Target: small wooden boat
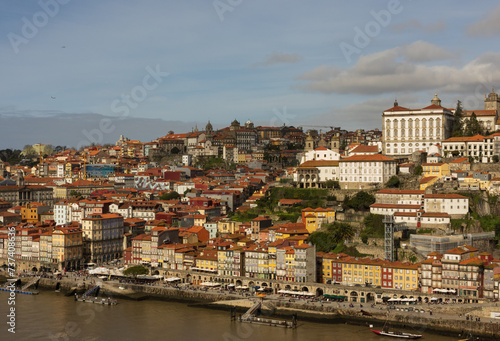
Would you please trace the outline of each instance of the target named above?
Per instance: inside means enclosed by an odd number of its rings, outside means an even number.
[[[423,335],[413,334],[401,332],[393,331],[382,331],[384,330],[379,331],[377,330],[371,329],[369,330],[378,335],[385,336],[400,338],[413,339],[418,339],[423,337]]]

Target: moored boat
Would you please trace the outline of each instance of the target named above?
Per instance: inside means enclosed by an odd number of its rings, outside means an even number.
[[[407,333],[395,331],[391,331],[377,330],[371,329],[369,330],[378,335],[385,336],[400,338],[413,339],[418,339],[423,337],[423,335]]]

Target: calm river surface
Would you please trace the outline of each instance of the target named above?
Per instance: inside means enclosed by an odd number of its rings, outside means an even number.
[[[189,340],[211,341],[216,340],[232,341],[253,340],[292,341],[298,340],[317,341],[347,340],[352,341],[383,341],[392,338],[380,337],[370,332],[367,327],[341,324],[325,324],[299,321],[299,326],[296,330],[234,322],[230,322],[230,312],[189,307],[184,303],[157,301],[152,300],[134,301],[119,299],[119,304],[115,306],[103,306],[73,301],[73,297],[66,297],[62,294],[49,291],[41,291],[40,295],[32,296],[20,294],[16,295],[16,334],[8,333],[7,316],[9,307],[8,302],[8,293],[1,291],[0,296],[0,340],[106,340],[118,341],[125,340],[174,340],[178,341]],[[426,341],[449,341],[458,339],[447,337],[432,335],[424,331]]]

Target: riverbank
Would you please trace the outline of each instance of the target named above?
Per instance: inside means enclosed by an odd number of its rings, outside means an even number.
[[[286,319],[291,319],[293,314],[297,314],[299,320],[326,323],[342,323],[366,326],[371,325],[380,326],[389,321],[393,326],[416,331],[423,334],[430,332],[450,336],[461,336],[469,333],[484,340],[496,340],[500,338],[500,324],[483,317],[480,322],[464,319],[465,314],[480,316],[481,307],[476,305],[444,305],[418,306],[425,309],[426,313],[393,310],[387,311],[386,306],[377,305],[373,308],[366,304],[362,309],[358,303],[353,309],[342,303],[330,302],[314,303],[309,299],[292,302],[277,295],[266,296],[262,310],[263,315],[280,317]],[[211,289],[205,290],[157,285],[142,285],[103,281],[101,285],[102,295],[114,298],[135,300],[150,299],[183,302],[193,306],[221,310],[230,310],[236,308],[236,312],[243,313],[253,304],[255,299],[261,299],[254,296],[244,296],[244,294]],[[85,284],[77,279],[61,279],[41,278],[39,285],[41,289],[54,290],[58,284],[61,291],[68,294],[75,292],[82,293],[87,289],[95,285],[87,280]],[[361,310],[368,312],[371,316],[363,315]],[[30,281],[28,277],[22,279],[23,283]]]
[[[299,321],[306,321],[331,324],[349,324],[369,327],[371,325],[381,327],[387,323],[396,328],[411,330],[416,333],[423,334],[427,331],[432,333],[446,336],[461,337],[472,334],[478,340],[498,340],[500,336],[500,324],[496,323],[464,321],[439,317],[435,315],[429,316],[422,316],[415,314],[388,312],[384,310],[375,310],[367,308],[362,309],[369,312],[370,316],[365,315],[358,309],[351,309],[337,308],[336,303],[329,305],[317,306],[307,303],[300,304],[287,302],[282,300],[264,300],[262,314],[290,320],[295,313]],[[230,310],[235,308],[237,312],[245,312],[254,302],[246,300],[248,303],[237,301],[226,301],[207,303],[197,305],[205,308]]]

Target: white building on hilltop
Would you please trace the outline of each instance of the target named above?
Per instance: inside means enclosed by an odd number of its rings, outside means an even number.
[[[436,96],[431,100],[431,105],[421,109],[409,109],[398,105],[397,100],[394,104],[394,107],[384,111],[382,116],[383,120],[383,131],[382,140],[383,154],[390,156],[408,156],[417,151],[428,151],[429,147],[433,145],[439,144],[450,136],[453,119],[453,109],[445,108],[441,106],[441,100]]]
[[[374,155],[354,155],[343,159],[339,161],[340,169],[340,178],[339,180],[341,189],[368,189],[376,187],[387,182],[392,176],[396,175],[396,160],[381,154],[376,154]]]
[[[325,147],[319,147],[315,149],[310,151],[304,152],[301,159],[301,163],[302,163],[313,160],[335,161],[339,161],[340,159],[340,154]]]

